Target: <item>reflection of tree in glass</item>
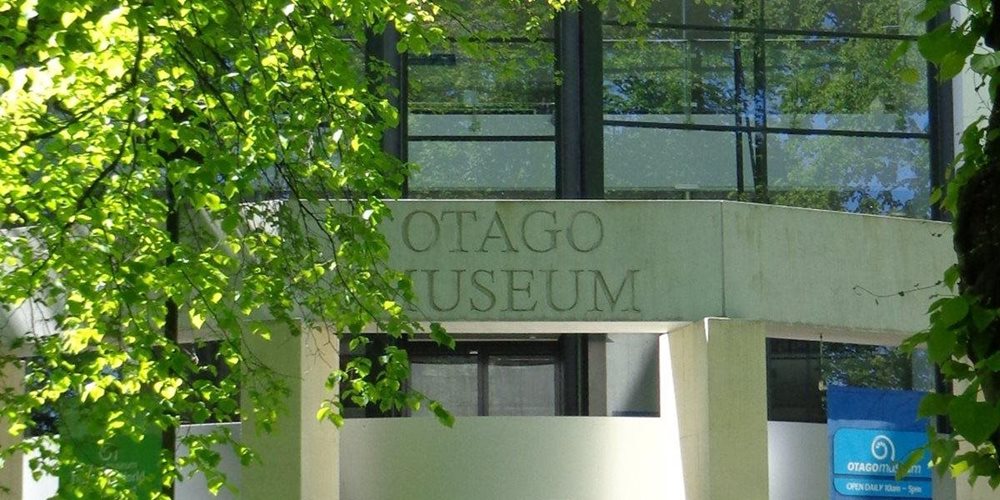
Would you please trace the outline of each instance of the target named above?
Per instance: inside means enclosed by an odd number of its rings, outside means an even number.
[[[528,198],[551,197],[554,192],[554,145],[550,142],[457,142],[436,141],[411,143],[411,159],[422,167],[411,176],[411,185],[417,184],[418,189],[416,195],[443,198],[505,197]]]
[[[845,386],[908,390],[914,386],[914,376],[910,357],[899,349],[894,347],[836,343],[823,343],[820,364],[822,378],[827,386]]]
[[[858,32],[884,34],[918,34],[923,32],[924,26],[914,16],[923,6],[923,0],[892,0],[880,1],[856,0],[764,0],[764,21],[766,25],[777,28],[819,31]],[[758,4],[760,0],[736,0],[742,4]],[[716,0],[709,0],[710,4]]]
[[[456,41],[443,63],[429,64],[426,59],[414,58],[410,67],[410,86],[409,99],[412,112],[417,113],[537,112],[550,111],[554,100],[554,86],[552,41],[542,41],[508,43],[506,42]]]
[[[605,112],[618,120],[719,127],[748,127],[757,130],[723,139],[723,132],[703,133],[686,146],[701,153],[688,161],[672,139],[684,135],[694,138],[700,133],[661,129],[651,134],[620,126],[606,129],[605,145],[626,155],[606,166],[606,184],[627,189],[668,192],[679,184],[690,185],[707,196],[736,192],[737,179],[737,172],[742,171],[746,193],[759,193],[759,201],[856,212],[926,216],[929,190],[929,141],[925,138],[878,137],[880,133],[926,134],[929,124],[926,76],[918,72],[901,79],[899,68],[924,68],[916,49],[894,54],[900,39],[872,37],[917,34],[925,28],[911,16],[920,6],[918,0],[892,0],[888,2],[804,0],[668,1],[654,1],[646,24],[620,25],[613,5],[605,27]],[[774,129],[799,129],[804,135],[775,135]],[[840,134],[832,138],[810,133],[834,130]],[[895,68],[885,64],[891,55],[898,55]],[[653,143],[661,146],[658,155],[650,155]],[[727,159],[717,159],[719,151],[729,154]]]
[[[551,38],[552,22],[537,22],[552,16],[544,3],[491,2],[480,0],[463,0],[443,3],[439,24],[451,41],[447,51],[424,57],[410,57],[409,73],[410,134],[425,137],[410,144],[410,160],[420,168],[410,179],[411,194],[419,196],[458,197],[519,193],[523,196],[554,191],[554,148],[551,142],[495,142],[491,136],[553,136],[555,127],[551,119],[555,98],[554,43]],[[476,141],[450,141],[448,136],[473,136],[483,138]]]
[[[886,62],[899,42],[895,40],[881,40],[837,38],[817,40],[806,37],[774,37],[767,41],[768,67],[768,111],[773,125],[819,129],[868,130],[926,131],[926,82],[921,79],[905,83],[894,71],[886,69]],[[919,55],[912,49],[902,58],[906,63],[916,67]]]
[[[452,43],[448,52],[435,54],[436,58],[415,57],[411,60],[409,102],[415,112],[447,112],[491,110],[496,111],[536,109],[540,106],[550,107],[554,99],[554,57],[551,38],[551,21],[540,25],[537,20],[551,17],[548,7],[538,2],[525,3],[504,1],[462,0],[441,3],[442,12],[437,23]]]
[[[734,100],[732,49],[730,41],[699,41],[678,39],[680,32],[672,30],[652,33],[655,38],[644,41],[627,40],[629,33],[623,33],[620,41],[606,42],[605,49],[604,109],[607,114],[731,114]]]
[[[925,218],[929,205],[929,161],[926,141],[910,139],[866,138],[831,136],[807,136],[771,135],[768,143],[769,165],[772,175],[772,198],[775,203],[792,206],[877,214],[893,214]]]

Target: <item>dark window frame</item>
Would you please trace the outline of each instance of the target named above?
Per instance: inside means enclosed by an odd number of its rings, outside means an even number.
[[[421,198],[436,196],[583,199],[604,199],[608,194],[604,185],[604,126],[733,133],[735,137],[736,191],[756,192],[756,201],[768,202],[767,143],[772,136],[832,136],[866,138],[911,139],[928,142],[928,186],[933,189],[943,185],[946,165],[954,155],[951,87],[937,83],[937,71],[929,62],[926,67],[928,124],[926,131],[888,131],[768,126],[766,113],[759,113],[743,123],[738,109],[732,125],[704,125],[637,122],[603,118],[603,28],[617,23],[603,19],[602,13],[591,2],[584,2],[579,8],[560,13],[555,21],[553,36],[534,39],[508,38],[495,41],[506,43],[553,41],[556,71],[563,82],[555,90],[555,135],[462,136],[425,134],[408,135],[407,68],[406,55],[400,57],[394,50],[396,34],[391,31],[369,45],[369,55],[385,59],[398,71],[396,85],[400,90],[396,103],[400,108],[400,123],[396,130],[386,136],[384,148],[406,161],[409,142],[526,143],[553,142],[555,149],[554,191],[482,187],[465,193],[465,189],[429,189],[421,191]],[[766,36],[799,36],[826,39],[853,39],[915,41],[918,35],[888,32],[824,29],[796,29],[767,26],[763,14],[743,25],[708,25],[693,23],[652,22],[647,25],[653,28],[687,30],[733,34],[748,34],[760,39]],[[751,146],[753,151],[754,179],[743,179],[744,148]],[[652,199],[664,197],[662,190],[641,189],[625,197]],[[755,68],[766,62],[767,54],[761,49],[746,55]],[[929,31],[948,19],[942,15],[926,24]],[[930,219],[940,219],[944,216],[937,207],[930,206]],[[765,75],[756,75],[754,85],[766,87]],[[747,88],[748,92],[760,92],[760,88]],[[768,2],[761,1],[762,13]],[[407,188],[405,197],[414,194]]]

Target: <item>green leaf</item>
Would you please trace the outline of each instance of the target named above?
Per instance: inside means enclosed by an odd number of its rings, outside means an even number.
[[[903,479],[914,465],[922,458],[927,450],[927,446],[915,449],[909,453],[903,461],[899,465],[895,477],[897,481]]]
[[[354,353],[358,351],[362,348],[370,343],[370,340],[366,337],[360,336],[350,338],[348,345],[349,352]]]
[[[915,84],[919,82],[921,78],[921,74],[916,68],[910,67],[904,67],[899,72],[899,77],[902,82],[906,84],[911,85]]]
[[[205,318],[193,309],[189,309],[188,313],[192,327],[195,329],[200,329],[205,322]]]
[[[323,405],[317,411],[315,416],[318,421],[323,421],[332,410],[329,406]]]
[[[226,182],[223,187],[223,192],[227,200],[230,200],[238,193],[239,189],[236,183],[230,182]]]
[[[938,81],[943,82],[951,79],[961,73],[965,66],[967,56],[961,53],[955,52],[946,55],[941,61],[938,66]]]
[[[927,342],[929,335],[929,331],[923,331],[917,333],[906,339],[900,344],[900,348],[905,352],[911,354],[921,345]]]
[[[416,412],[420,410],[421,406],[421,396],[417,394],[411,394],[406,394],[405,400],[405,404],[412,412]]]
[[[992,355],[978,364],[982,367],[994,372],[1000,372],[1000,352],[999,352]]]
[[[401,306],[399,306],[395,301],[387,300],[382,303],[383,309],[391,315],[396,316],[400,315],[403,311]]]
[[[449,428],[453,427],[455,421],[454,416],[449,413],[438,401],[431,401],[428,405],[441,424]]]
[[[63,12],[60,19],[60,23],[64,28],[68,27],[79,17],[77,12],[68,10],[68,11]]]
[[[944,24],[918,38],[918,49],[922,56],[928,60],[935,63],[940,63],[946,56],[954,51],[953,47],[954,42],[950,25]]]
[[[947,414],[950,402],[955,398],[951,394],[929,393],[921,399],[918,409],[918,417],[927,417]]]
[[[904,40],[897,45],[892,51],[886,61],[887,67],[891,67],[903,57],[909,50],[911,46],[911,42],[908,40]]]
[[[456,342],[445,330],[439,323],[430,323],[430,337],[439,345],[447,347],[450,349],[454,350],[456,346]]]
[[[87,401],[88,399],[92,401],[96,401],[102,397],[103,397],[105,393],[105,389],[95,382],[91,382],[85,386],[83,391],[81,394],[81,401]]]
[[[985,442],[989,437],[1000,425],[1000,412],[988,403],[974,400],[975,394],[956,396],[949,406],[948,415],[956,432],[973,445],[977,446]]]
[[[207,208],[212,211],[219,211],[222,207],[222,203],[220,197],[214,193],[204,193],[204,203]]]
[[[970,60],[970,66],[973,71],[982,74],[988,74],[992,72],[1000,66],[1000,53],[996,52],[991,52],[987,54],[973,54]]]
[[[958,280],[960,276],[958,266],[953,264],[945,271],[944,276],[944,283],[949,289],[953,289]]]
[[[938,66],[938,77],[940,81],[946,81],[960,73],[964,67],[966,59],[972,54],[978,40],[977,35],[953,29],[949,24],[944,24],[932,31],[921,36],[918,40],[918,49],[925,58]]]
[[[956,324],[965,319],[969,312],[970,307],[967,299],[962,296],[954,296],[942,302],[938,318],[943,326],[948,327]]]
[[[987,309],[975,303],[971,308],[971,315],[972,323],[976,331],[983,332],[987,330],[992,323],[996,320],[997,314],[996,310]]]
[[[927,342],[927,349],[929,358],[936,363],[941,363],[951,358],[957,340],[955,335],[951,330],[935,325],[928,331]]]
[[[357,357],[348,362],[347,367],[347,371],[353,371],[359,379],[366,377],[371,373],[372,363],[371,359],[364,357]]]

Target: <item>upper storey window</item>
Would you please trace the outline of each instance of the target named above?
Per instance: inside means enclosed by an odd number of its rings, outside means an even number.
[[[930,192],[950,154],[948,132],[938,126],[934,115],[948,115],[946,88],[937,85],[913,44],[901,50],[901,43],[915,40],[927,27],[913,19],[920,0],[655,0],[641,18],[611,2],[605,12],[584,8],[562,14],[536,31],[524,31],[531,12],[501,13],[510,3],[462,0],[454,16],[444,15],[439,21],[449,37],[447,45],[402,64],[403,155],[420,168],[409,178],[408,196],[442,198],[639,198],[740,200],[852,212],[930,217]],[[546,8],[544,3],[533,2],[522,8]]]
[[[408,159],[421,167],[409,180],[410,196],[444,198],[485,197],[550,198],[555,196],[555,120],[554,115],[555,71],[551,22],[537,31],[526,31],[525,25],[532,16],[542,12],[511,12],[508,4],[478,0],[461,1],[461,12],[441,17],[441,23],[449,37],[448,46],[430,55],[410,57],[408,67]],[[523,8],[545,9],[544,3],[532,2]]]
[[[911,0],[891,0],[887,2],[796,0],[740,0],[725,2],[662,0],[655,2],[644,23],[634,23],[613,8],[604,14],[604,98],[605,184],[607,197],[737,199],[834,210],[927,217],[931,174],[931,135],[927,68],[914,48],[902,54],[894,67],[887,62],[901,41],[914,39],[925,28],[912,17],[918,6]],[[902,67],[919,69],[915,72],[899,72]]]

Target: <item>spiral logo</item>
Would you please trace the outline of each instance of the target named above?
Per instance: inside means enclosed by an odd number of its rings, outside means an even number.
[[[893,441],[888,436],[882,435],[878,435],[873,438],[871,445],[871,453],[874,459],[881,461],[889,459],[887,460],[895,461],[895,447]]]

